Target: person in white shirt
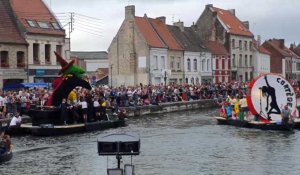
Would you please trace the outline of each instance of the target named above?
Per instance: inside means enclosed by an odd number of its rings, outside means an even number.
[[[83,117],[85,124],[87,121],[87,113],[88,105],[85,99],[82,97],[80,100],[79,105],[81,106]]]
[[[16,112],[16,116],[15,114],[11,121],[9,126],[12,127],[19,127],[20,126],[22,121],[21,117],[20,112]]]

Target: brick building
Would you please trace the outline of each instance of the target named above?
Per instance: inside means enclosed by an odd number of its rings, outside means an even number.
[[[159,84],[173,82],[182,83],[184,78],[183,69],[183,49],[172,35],[165,23],[165,17],[151,18],[147,17],[147,15],[140,17],[135,16],[135,6],[125,6],[125,18],[118,32],[112,41],[108,50],[108,56],[110,63],[110,73],[112,80],[110,81],[113,86],[128,85],[138,85],[139,83],[146,84]],[[176,71],[171,72],[170,65],[171,63],[176,65]]]
[[[23,35],[28,45],[26,56],[28,59],[28,76],[29,82],[50,82],[58,76],[58,72],[62,68],[58,65],[54,51],[58,52],[62,57],[68,60],[69,58],[69,39],[65,39],[65,32],[62,28],[59,22],[51,11],[42,0],[28,0],[24,1],[16,0],[10,0],[10,4],[17,21],[19,29]]]
[[[236,17],[234,9],[230,10],[226,10],[214,7],[212,4],[208,4],[201,15],[198,19],[196,23],[197,28],[198,32],[202,39],[209,41],[215,41],[225,46],[231,55],[231,79],[243,81],[247,81],[253,78],[253,72],[254,68],[253,64],[254,56],[253,58],[254,52],[253,45],[252,41],[254,37],[249,28],[249,21],[242,22]]]
[[[28,44],[22,36],[22,35],[18,29],[18,25],[14,17],[9,0],[1,0],[0,3],[0,62],[0,88],[7,84],[14,83],[22,82],[26,82],[27,80],[26,66],[27,62],[27,48]]]
[[[285,44],[284,39],[271,39],[266,41],[261,45],[267,50],[271,53],[270,70],[273,73],[281,74],[283,76],[287,79],[293,79],[300,78],[300,70],[298,65],[298,67],[295,65],[299,64],[299,56],[285,46]]]

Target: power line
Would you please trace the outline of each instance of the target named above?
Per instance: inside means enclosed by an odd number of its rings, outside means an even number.
[[[87,29],[85,30],[90,30],[92,32],[99,32],[99,31],[91,29],[92,28],[83,27],[85,26],[80,26],[76,25],[77,26],[80,28]],[[100,31],[101,31],[101,30],[100,29]],[[75,26],[75,25],[74,25],[74,26]]]
[[[87,16],[82,14],[76,13],[76,15],[77,15],[91,19],[96,20],[102,21],[103,20],[98,18]]]
[[[103,28],[100,26],[94,26],[82,23],[82,22],[75,21],[74,23],[77,24],[82,25],[86,27],[95,28],[93,29],[98,29],[102,30]]]
[[[94,33],[84,30],[80,29],[75,29],[86,33],[93,35],[101,37],[103,37],[103,35],[101,35]]]
[[[76,22],[77,21],[79,21],[92,25],[101,25],[104,23],[95,23],[85,20],[87,19],[83,19],[77,18],[75,17]]]

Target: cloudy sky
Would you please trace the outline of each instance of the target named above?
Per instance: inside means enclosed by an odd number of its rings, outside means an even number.
[[[125,6],[130,5],[135,5],[136,16],[142,16],[146,13],[148,17],[154,18],[160,16],[166,16],[168,25],[179,20],[183,21],[185,26],[189,26],[198,19],[204,9],[206,4],[212,4],[216,7],[224,9],[236,9],[236,16],[242,21],[250,21],[250,29],[255,36],[261,35],[263,41],[272,38],[284,38],[288,47],[290,43],[300,43],[300,19],[299,21],[300,13],[299,9],[300,5],[300,0],[210,0],[85,0],[44,0],[61,21],[63,25],[70,21],[70,14],[67,12],[74,12],[74,30],[71,34],[71,49],[74,51],[107,51],[111,41],[116,34],[124,18],[125,10]]]

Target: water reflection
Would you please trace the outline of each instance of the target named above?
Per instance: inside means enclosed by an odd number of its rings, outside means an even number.
[[[13,138],[15,152],[14,157],[11,161],[0,166],[0,174],[101,174],[106,174],[106,167],[112,168],[116,166],[115,157],[98,157],[96,141],[99,134],[123,131],[139,132],[141,139],[141,155],[133,157],[133,163],[135,164],[136,174],[164,175],[175,174],[185,175],[196,174],[300,174],[300,153],[299,149],[300,137],[299,131],[292,133],[265,131],[216,125],[216,121],[212,117],[218,111],[214,110],[203,110],[201,111],[192,111],[136,118],[130,119],[127,127],[95,132],[72,135],[60,137],[34,137],[30,136]],[[130,157],[123,157],[123,163],[130,163]]]

